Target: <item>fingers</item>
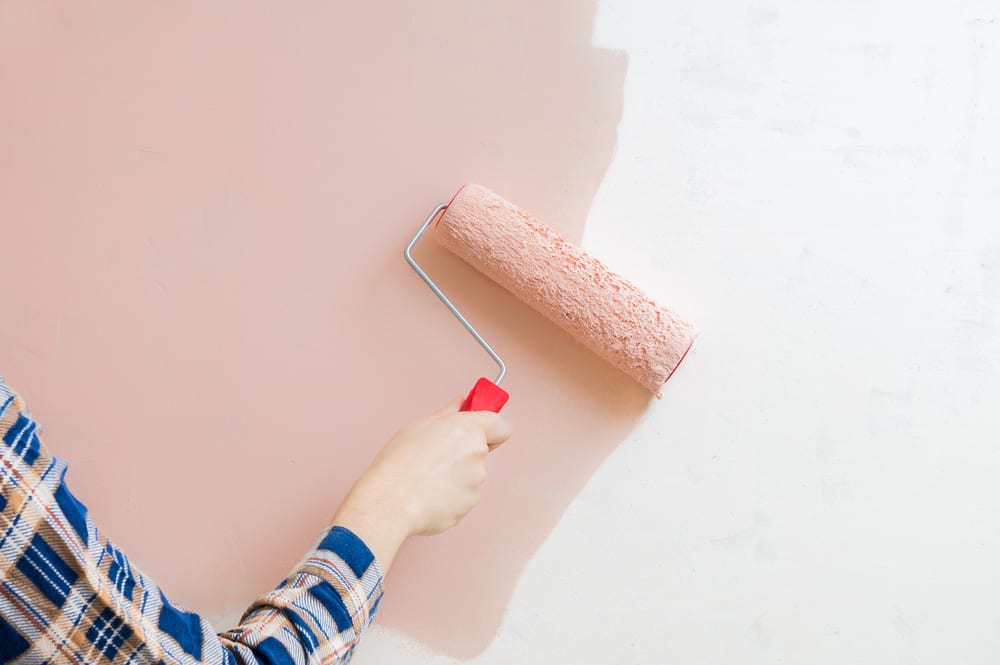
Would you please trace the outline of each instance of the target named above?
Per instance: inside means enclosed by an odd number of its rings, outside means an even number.
[[[475,412],[468,412],[467,417],[473,420],[483,429],[488,446],[491,451],[509,439],[513,431],[511,424],[500,415],[489,411],[479,411]]]
[[[512,433],[513,429],[509,422],[498,414],[488,411],[474,411],[472,412],[461,412],[461,417],[470,419],[483,430],[488,448],[492,450],[509,439]],[[435,419],[460,413],[461,406],[465,400],[465,396],[458,396],[431,414],[428,419]]]

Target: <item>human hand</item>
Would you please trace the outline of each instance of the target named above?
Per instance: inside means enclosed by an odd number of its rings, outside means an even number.
[[[462,399],[458,399],[426,418],[403,427],[385,445],[355,484],[335,518],[335,522],[356,532],[372,549],[383,569],[387,569],[399,545],[410,535],[429,535],[439,533],[455,525],[478,503],[486,476],[486,459],[488,452],[506,441],[512,435],[509,423],[499,415],[488,411],[458,412]]]

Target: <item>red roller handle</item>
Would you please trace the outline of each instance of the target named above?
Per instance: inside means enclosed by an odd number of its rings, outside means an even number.
[[[491,411],[498,414],[509,399],[509,394],[487,378],[482,377],[478,379],[461,406],[460,411]]]

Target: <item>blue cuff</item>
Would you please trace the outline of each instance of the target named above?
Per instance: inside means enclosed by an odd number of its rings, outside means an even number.
[[[333,552],[347,564],[358,579],[362,578],[374,560],[374,555],[365,543],[355,534],[347,528],[340,526],[333,526],[322,539],[317,548]]]

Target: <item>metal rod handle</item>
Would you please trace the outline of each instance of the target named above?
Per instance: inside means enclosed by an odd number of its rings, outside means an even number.
[[[499,384],[506,374],[506,364],[494,350],[418,264],[412,256],[411,250],[435,218],[448,207],[449,203],[441,203],[434,208],[405,248],[404,253],[407,262],[475,339],[497,364],[499,372],[493,384]]]

